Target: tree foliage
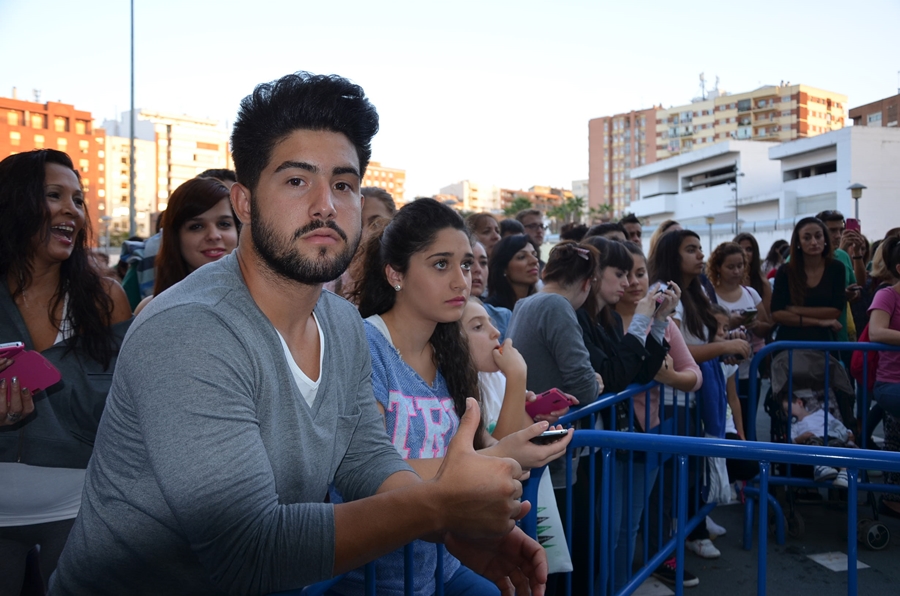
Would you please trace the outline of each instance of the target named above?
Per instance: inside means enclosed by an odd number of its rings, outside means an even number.
[[[520,195],[515,197],[513,201],[505,208],[503,210],[504,215],[508,217],[513,217],[520,211],[533,208],[531,200],[527,197]]]

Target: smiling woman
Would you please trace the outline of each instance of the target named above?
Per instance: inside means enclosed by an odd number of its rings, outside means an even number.
[[[167,209],[162,216],[163,237],[155,263],[156,271],[153,295],[146,298],[135,308],[135,314],[139,313],[153,298],[185,278],[193,271],[204,265],[219,260],[237,247],[239,226],[231,207],[228,190],[220,181],[210,178],[194,178],[180,185],[170,196]]]
[[[33,396],[28,388],[0,381],[0,474],[5,490],[0,490],[0,540],[4,561],[0,582],[0,593],[18,594],[21,589],[26,552],[36,543],[42,544],[40,566],[46,582],[54,568],[79,508],[85,472],[119,346],[128,324],[113,325],[130,319],[130,309],[122,287],[111,280],[101,277],[89,258],[90,225],[79,176],[67,154],[51,150],[38,150],[10,156],[0,164],[0,343],[23,342],[26,349],[38,351],[61,371],[63,382]],[[0,359],[0,370],[8,369],[15,359]]]

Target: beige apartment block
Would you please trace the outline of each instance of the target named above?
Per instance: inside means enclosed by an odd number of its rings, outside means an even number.
[[[107,207],[105,215],[111,219],[102,219],[101,233],[105,233],[107,228],[110,232],[127,232],[129,228],[130,168],[130,139],[126,137],[106,136],[106,162],[105,193]],[[157,144],[153,141],[142,139],[135,139],[135,192],[136,234],[145,238],[156,232],[152,228],[152,215],[161,209],[157,194]],[[162,208],[166,207],[163,199]]]
[[[398,207],[403,205],[405,201],[404,197],[406,170],[382,166],[380,162],[370,161],[367,167],[362,184],[363,187],[376,187],[381,188],[388,192],[393,198],[395,203]]]
[[[814,136],[842,128],[848,116],[847,96],[809,86],[784,84],[764,86],[749,92],[734,94],[725,94],[656,112],[656,159],[661,160],[728,139],[779,142]]]

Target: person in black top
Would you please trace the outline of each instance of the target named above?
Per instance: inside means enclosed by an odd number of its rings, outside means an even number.
[[[779,326],[776,336],[776,340],[811,341],[834,341],[841,326],[838,320],[846,305],[845,287],[845,272],[843,264],[833,258],[833,248],[827,228],[819,219],[809,217],[800,220],[793,231],[790,247],[790,261],[780,267],[776,275],[772,301],[772,318]]]
[[[680,298],[680,290],[674,283],[666,293],[667,298],[657,311],[653,289],[638,305],[634,318],[627,331],[623,329],[622,319],[614,309],[628,285],[627,275],[633,266],[633,259],[623,244],[594,235],[584,240],[597,248],[601,255],[599,270],[588,299],[577,315],[594,370],[602,376],[606,392],[620,392],[632,383],[648,383],[654,378],[665,360],[667,345],[663,337],[669,316]]]

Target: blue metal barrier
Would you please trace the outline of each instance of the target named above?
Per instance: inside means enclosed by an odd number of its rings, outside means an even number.
[[[823,464],[847,469],[849,478],[848,501],[848,561],[856,561],[857,491],[860,487],[857,482],[858,470],[880,470],[900,473],[900,454],[895,453],[842,448],[684,437],[634,433],[584,430],[576,432],[572,442],[573,450],[584,447],[599,448],[605,460],[609,460],[615,450],[677,454],[681,487],[686,480],[686,456],[715,457],[760,461],[760,493],[767,494],[770,477],[770,463],[780,463],[808,465]],[[678,495],[678,520],[674,542],[679,574],[675,588],[677,594],[683,594],[682,573],[684,553],[683,544],[689,530],[689,524],[685,522],[687,495],[680,491]],[[768,518],[768,507],[762,507],[759,514],[758,531],[758,544],[757,595],[766,594],[766,565]],[[601,485],[605,496],[612,498],[614,492],[610,484],[611,466],[604,466]],[[857,581],[856,565],[850,563],[848,567],[848,595],[856,595]],[[619,593],[628,593],[636,584],[637,576]],[[605,576],[601,565],[601,581]]]

